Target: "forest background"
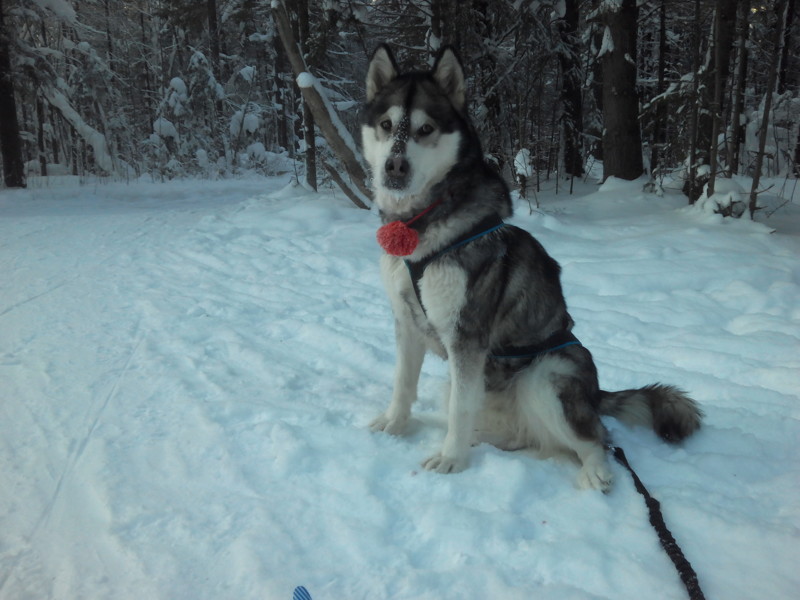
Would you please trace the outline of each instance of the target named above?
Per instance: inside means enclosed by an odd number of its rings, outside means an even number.
[[[466,65],[471,110],[489,160],[525,195],[533,194],[544,179],[564,181],[593,172],[632,180],[646,173],[655,192],[667,180],[680,182],[689,202],[714,196],[715,190],[731,190],[719,181],[743,175],[750,178],[749,214],[756,212],[760,177],[800,177],[800,21],[797,0],[463,0],[0,0],[0,145],[4,185],[19,188],[35,177],[61,175],[122,179],[221,178],[255,170],[268,175],[291,169],[311,188],[333,181],[359,206],[370,206],[367,175],[355,144],[367,62],[377,43],[390,43],[401,65],[425,66],[443,45],[454,45]],[[726,215],[747,214],[744,202],[719,201],[714,209]]]

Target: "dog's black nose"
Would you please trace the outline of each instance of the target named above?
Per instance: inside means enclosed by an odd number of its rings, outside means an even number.
[[[409,163],[404,157],[398,156],[388,158],[385,164],[385,172],[391,177],[404,177],[409,172]]]

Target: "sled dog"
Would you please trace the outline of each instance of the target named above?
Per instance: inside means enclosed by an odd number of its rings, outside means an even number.
[[[468,115],[463,67],[452,47],[442,49],[431,70],[401,72],[388,46],[376,49],[368,68],[361,134],[364,154],[372,172],[374,196],[383,224],[377,235],[386,252],[381,256],[381,273],[395,317],[397,360],[392,398],[387,409],[371,423],[371,429],[400,435],[408,423],[426,350],[448,359],[450,383],[445,402],[447,429],[441,450],[423,462],[424,468],[446,474],[466,469],[472,444],[485,440],[503,449],[537,448],[542,454],[565,453],[579,461],[578,486],[607,491],[613,478],[607,462],[607,432],[599,416],[612,415],[627,424],[648,426],[669,443],[680,441],[700,427],[701,412],[693,400],[675,387],[657,384],[633,390],[610,392],[599,390],[596,368],[590,353],[572,334],[573,324],[561,289],[559,265],[530,233],[504,222],[513,214],[509,191],[503,180],[484,160],[479,139]]]

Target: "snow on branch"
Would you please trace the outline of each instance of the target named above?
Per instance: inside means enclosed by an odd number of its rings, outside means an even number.
[[[614,50],[614,44],[612,34],[610,29],[607,25],[604,30],[601,47],[597,55],[597,59],[601,57],[608,53],[612,53]]]
[[[296,80],[298,87],[303,88],[310,88],[315,86],[318,80],[311,74],[307,72],[302,72],[297,76]]]
[[[44,90],[44,94],[49,103],[56,108],[75,130],[93,149],[94,161],[100,168],[108,173],[114,173],[113,162],[108,150],[108,146],[105,136],[99,131],[87,124],[70,103],[66,96],[54,88],[47,86]]]
[[[76,20],[76,13],[73,7],[65,0],[33,0],[33,3],[44,10],[48,10],[62,20],[69,23],[74,23]]]
[[[298,85],[301,89],[308,88],[314,88],[321,99],[334,127],[344,143],[353,155],[357,157],[361,160],[360,152],[355,141],[349,131],[341,120],[336,110],[330,100],[327,91],[322,85],[319,79],[307,72],[302,72],[296,79]]]

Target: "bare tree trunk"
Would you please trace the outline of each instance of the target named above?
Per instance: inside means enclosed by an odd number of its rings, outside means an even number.
[[[641,136],[639,124],[639,102],[636,87],[637,24],[638,12],[636,0],[623,0],[617,9],[607,9],[604,15],[604,20],[613,39],[613,50],[606,52],[603,56],[603,110],[605,131],[603,136],[604,156],[604,179],[611,176],[632,180],[640,176],[643,171]]]
[[[276,140],[277,145],[287,151],[290,157],[294,159],[294,145],[290,137],[290,130],[288,126],[289,118],[287,114],[287,107],[290,101],[291,86],[287,83],[285,75],[292,70],[288,62],[285,51],[279,37],[275,36],[273,43],[275,54],[275,61],[273,73],[273,100],[275,108],[275,118]]]
[[[59,149],[59,145],[64,136],[58,135],[59,128],[56,123],[54,116],[53,111],[48,111],[49,119],[49,123],[51,130],[51,147],[53,163],[59,165],[61,154]],[[65,150],[65,162],[67,152]],[[63,126],[63,119],[62,121],[62,128]]]
[[[344,167],[350,181],[340,178],[341,190],[357,205],[365,209],[364,199],[371,200],[371,193],[366,183],[367,179],[366,173],[355,148],[355,143],[341,124],[335,125],[332,119],[337,118],[330,104],[321,94],[317,86],[301,86],[301,92],[307,102],[317,124],[332,150]],[[276,23],[280,39],[296,76],[309,72],[294,38],[286,9],[282,2],[275,2],[272,13]]]
[[[47,164],[45,140],[45,129],[44,106],[40,97],[37,97],[36,102],[36,111],[38,131],[37,132],[37,141],[39,154],[40,176],[47,177]]]
[[[560,33],[563,49],[559,54],[562,76],[561,102],[563,109],[562,119],[564,144],[563,153],[565,172],[570,175],[578,177],[583,176],[583,162],[581,148],[581,144],[583,129],[583,111],[578,43],[579,6],[577,0],[565,0],[565,15],[560,27]]]
[[[792,29],[794,21],[795,5],[795,0],[788,0],[786,12],[782,52],[778,78],[778,83],[777,90],[778,94],[783,94],[787,89],[787,75],[789,59],[789,50],[791,41]]]
[[[219,28],[218,24],[216,0],[206,0],[207,6],[207,16],[209,31],[209,37],[212,69],[214,76],[219,83],[222,79],[220,60],[220,49]]]
[[[313,190],[317,190],[316,146],[315,141],[315,126],[313,114],[307,101],[303,99],[303,111],[302,115],[304,132],[305,150],[306,182]],[[308,60],[309,15],[308,0],[297,0],[298,22],[298,34],[301,52],[304,60]]]
[[[650,166],[651,178],[659,167],[660,155],[665,142],[666,134],[667,108],[664,99],[659,99],[656,108]],[[666,0],[661,0],[659,12],[659,51],[656,96],[660,97],[666,89],[665,81],[667,44],[666,31]]]
[[[14,89],[14,84],[10,56],[10,49],[5,25],[3,0],[0,0],[0,116],[0,150],[3,160],[3,173],[5,185],[10,188],[25,187],[24,166],[20,133]]]
[[[145,57],[143,61],[145,84],[145,89],[143,94],[144,104],[148,119],[151,124],[155,118],[152,99],[153,95],[153,89],[152,80],[155,78],[151,76],[150,62],[145,54],[146,50],[142,50]],[[139,15],[141,34],[141,43],[143,49],[150,48],[155,54],[156,48],[149,47],[145,25],[145,10],[140,10]]]
[[[432,54],[439,50],[439,48],[448,45],[454,45],[458,48],[458,27],[452,27],[457,22],[458,8],[456,0],[431,0],[430,5],[431,12],[430,27],[429,49]]]
[[[750,1],[742,0],[738,6],[737,27],[739,32],[738,63],[736,86],[734,92],[734,106],[731,115],[731,135],[728,154],[728,178],[739,172],[739,157],[741,144],[744,139],[745,131],[745,125],[740,121],[743,114],[748,65],[748,50],[747,46],[750,28],[748,18],[750,10]]]
[[[104,0],[104,7],[106,31],[106,46],[107,60],[110,68],[113,72],[115,69],[115,62],[110,23],[110,13],[109,0]]]
[[[749,213],[752,220],[757,209],[757,190],[760,180],[767,135],[769,127],[769,122],[772,105],[772,98],[775,91],[781,55],[781,50],[786,13],[787,0],[777,0],[775,7],[776,19],[773,41],[773,49],[774,53],[770,70],[759,137],[759,144],[749,202]]]
[[[722,117],[722,107],[723,91],[726,86],[729,72],[730,55],[731,51],[736,18],[736,5],[735,0],[717,0],[715,20],[714,51],[714,93],[711,105],[712,118],[710,139],[708,148],[710,172],[707,196],[712,196],[714,192],[718,159],[718,140]]]
[[[793,170],[794,176],[800,178],[800,128],[798,128],[798,137],[794,152],[794,163]]]
[[[687,175],[683,190],[688,197],[689,203],[694,204],[701,194],[697,189],[697,137],[699,106],[699,96],[698,92],[699,80],[700,46],[700,0],[695,0],[695,30],[693,38],[693,55],[692,68],[693,72],[692,83],[692,106],[689,131],[690,142],[688,158]]]
[[[602,68],[603,58],[599,54],[602,44],[605,28],[599,9],[601,0],[591,0],[587,12],[597,17],[586,21],[580,37],[587,40],[588,46],[587,50],[584,54],[586,58],[583,68],[586,81],[582,83],[586,89],[584,109],[584,116],[585,126],[584,131],[586,158],[594,162],[603,160],[602,134],[603,130],[603,77]],[[534,92],[534,98],[541,97]]]
[[[316,145],[315,142],[315,124],[313,114],[307,101],[303,100],[303,118],[305,149],[306,183],[315,191],[317,191]]]

